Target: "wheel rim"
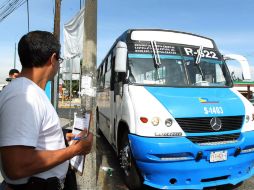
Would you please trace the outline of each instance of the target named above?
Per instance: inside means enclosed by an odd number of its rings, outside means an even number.
[[[130,172],[131,162],[130,147],[129,145],[125,145],[120,152],[120,163],[121,167],[123,170],[126,176],[129,176]]]

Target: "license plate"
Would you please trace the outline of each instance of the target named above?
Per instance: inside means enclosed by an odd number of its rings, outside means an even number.
[[[227,160],[227,151],[225,150],[226,151],[221,151],[211,152],[210,155],[210,162],[216,162],[223,161]]]

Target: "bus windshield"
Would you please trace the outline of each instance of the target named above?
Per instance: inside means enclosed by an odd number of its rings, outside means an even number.
[[[176,86],[185,86],[198,87],[202,86],[209,87],[232,87],[232,82],[228,70],[224,61],[201,58],[200,62],[196,65],[194,57],[181,56],[175,55],[160,55],[160,64],[155,64],[155,62],[152,54],[128,54],[129,72],[129,79],[130,83],[141,85]]]

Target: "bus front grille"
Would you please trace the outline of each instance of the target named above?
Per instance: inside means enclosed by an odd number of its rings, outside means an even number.
[[[186,138],[187,138],[194,143],[206,145],[213,144],[223,144],[223,142],[228,143],[226,142],[231,143],[236,142],[240,135],[240,133],[234,133],[232,134],[217,135],[205,136],[186,136]]]
[[[217,131],[213,131],[215,130],[211,127],[211,121],[212,117],[208,117],[192,118],[176,118],[177,123],[178,123],[185,133],[198,133],[217,132],[226,131],[239,130],[241,129],[243,121],[244,116],[227,116],[225,117],[215,117],[218,118],[221,120],[221,129]]]

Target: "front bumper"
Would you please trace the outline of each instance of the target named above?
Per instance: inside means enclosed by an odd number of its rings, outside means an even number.
[[[241,134],[236,143],[212,146],[201,146],[193,143],[185,137],[169,138],[159,138],[143,137],[131,134],[129,134],[129,138],[132,152],[138,167],[144,179],[144,184],[153,187],[163,189],[203,189],[204,187],[208,187],[226,184],[232,184],[234,185],[251,177],[254,173],[254,132],[247,132]],[[227,159],[224,161],[210,162],[210,156],[211,152],[216,152],[218,151],[227,151]],[[239,154],[237,155],[237,150]]]

